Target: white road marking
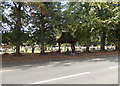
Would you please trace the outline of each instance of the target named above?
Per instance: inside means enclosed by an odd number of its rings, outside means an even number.
[[[90,59],[93,60],[99,60],[97,61],[102,60],[106,60],[101,58],[97,58],[95,59]]]
[[[30,65],[23,65],[26,66],[32,66]]]
[[[83,75],[92,73],[90,72],[83,72],[85,73],[80,73],[67,76],[63,76],[63,77],[56,78],[45,80],[33,83],[29,83],[32,84],[40,84],[53,81],[64,79],[73,77]],[[118,66],[114,66],[112,67],[108,67],[107,70],[108,68],[111,69],[118,68]],[[50,65],[49,64],[49,66],[50,66]]]
[[[63,79],[69,78],[82,75],[89,74],[92,72],[83,72],[85,73],[80,73],[72,75],[65,76],[57,78],[46,80],[33,83],[29,83],[32,84],[40,84],[53,81]]]
[[[63,63],[66,65],[71,65],[73,63]]]
[[[51,65],[46,65],[49,66],[53,66]]]
[[[1,70],[0,72],[9,72],[14,70]]]
[[[0,70],[0,72],[6,72],[17,71],[21,69],[15,69],[13,70],[7,69],[5,70]]]
[[[0,70],[0,72],[8,72],[20,70],[21,69],[16,69],[10,70],[12,69],[7,69],[5,70]],[[109,67],[109,69],[119,68],[117,67],[119,66],[112,66],[114,67]],[[51,66],[53,65],[49,65],[45,66],[40,66],[36,68],[48,67],[46,66]],[[26,64],[26,66],[27,66],[27,65]]]
[[[39,66],[35,68],[41,68],[46,66]]]
[[[110,69],[117,68],[119,67],[117,66],[112,66],[114,67],[109,67]]]
[[[13,70],[11,70],[0,70],[0,72],[9,72]]]

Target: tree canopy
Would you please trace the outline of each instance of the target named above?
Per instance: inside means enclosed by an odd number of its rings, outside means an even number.
[[[41,49],[40,53],[44,54],[45,48],[47,46],[53,46],[57,44],[57,40],[61,33],[64,32],[68,32],[74,37],[77,39],[77,43],[82,46],[82,45],[86,45],[86,51],[89,52],[89,47],[93,44],[100,43],[101,47],[101,50],[105,50],[105,45],[115,45],[117,49],[119,48],[120,34],[120,28],[119,30],[120,24],[120,3],[118,2],[104,2],[106,3],[98,2],[68,2],[64,3],[60,2],[14,2],[10,1],[12,2],[1,2],[1,10],[2,19],[1,23],[2,33],[2,42],[9,42],[11,45],[16,46],[16,54],[19,55],[20,53],[20,46],[24,45],[33,47],[34,48],[35,45],[39,45]]]

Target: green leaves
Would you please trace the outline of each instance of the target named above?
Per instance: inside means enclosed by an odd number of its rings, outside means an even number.
[[[8,7],[10,12],[6,14],[2,14],[3,18],[3,23],[8,25],[7,26],[11,29],[8,32],[3,34],[3,37],[4,41],[8,41],[12,44],[14,45],[19,42],[20,44],[21,45],[26,44],[25,43],[29,45],[34,45],[39,44],[44,46],[49,45],[54,45],[56,42],[56,38],[58,38],[61,32],[64,31],[68,32],[74,36],[80,44],[85,44],[89,42],[100,42],[101,38],[105,29],[105,38],[107,42],[108,43],[112,43],[116,45],[118,45],[118,43],[119,37],[118,38],[120,23],[119,25],[120,19],[120,8],[119,3],[113,3],[105,2],[107,3],[93,2],[69,2],[65,4],[61,4],[60,2],[55,2],[51,3],[47,2],[15,2],[11,3],[5,2],[10,5],[6,6],[4,2],[3,9],[1,10],[5,11]]]

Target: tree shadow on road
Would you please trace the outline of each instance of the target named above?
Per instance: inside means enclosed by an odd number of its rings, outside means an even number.
[[[10,63],[4,63],[3,62],[2,67],[6,69],[12,68],[15,69],[26,70],[30,68],[39,67],[43,66],[41,67],[45,66],[43,67],[50,66],[56,67],[61,66],[71,66],[73,64],[83,62],[103,62],[107,61],[110,62],[114,62],[118,63],[118,56],[110,56],[108,57],[97,57],[91,58],[93,57],[88,58],[90,57],[82,58],[76,58],[72,59],[58,60],[44,61],[40,61],[28,62],[24,62]]]

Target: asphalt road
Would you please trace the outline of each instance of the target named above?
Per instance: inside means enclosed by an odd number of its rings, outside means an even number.
[[[0,72],[2,72],[2,83],[5,84],[118,84],[118,57],[107,57],[103,58],[99,58],[87,59],[89,58],[83,59],[68,60],[60,61],[55,61],[43,63],[38,62],[23,64],[17,65],[11,64],[11,67],[10,65],[5,67],[3,65],[3,69]]]

